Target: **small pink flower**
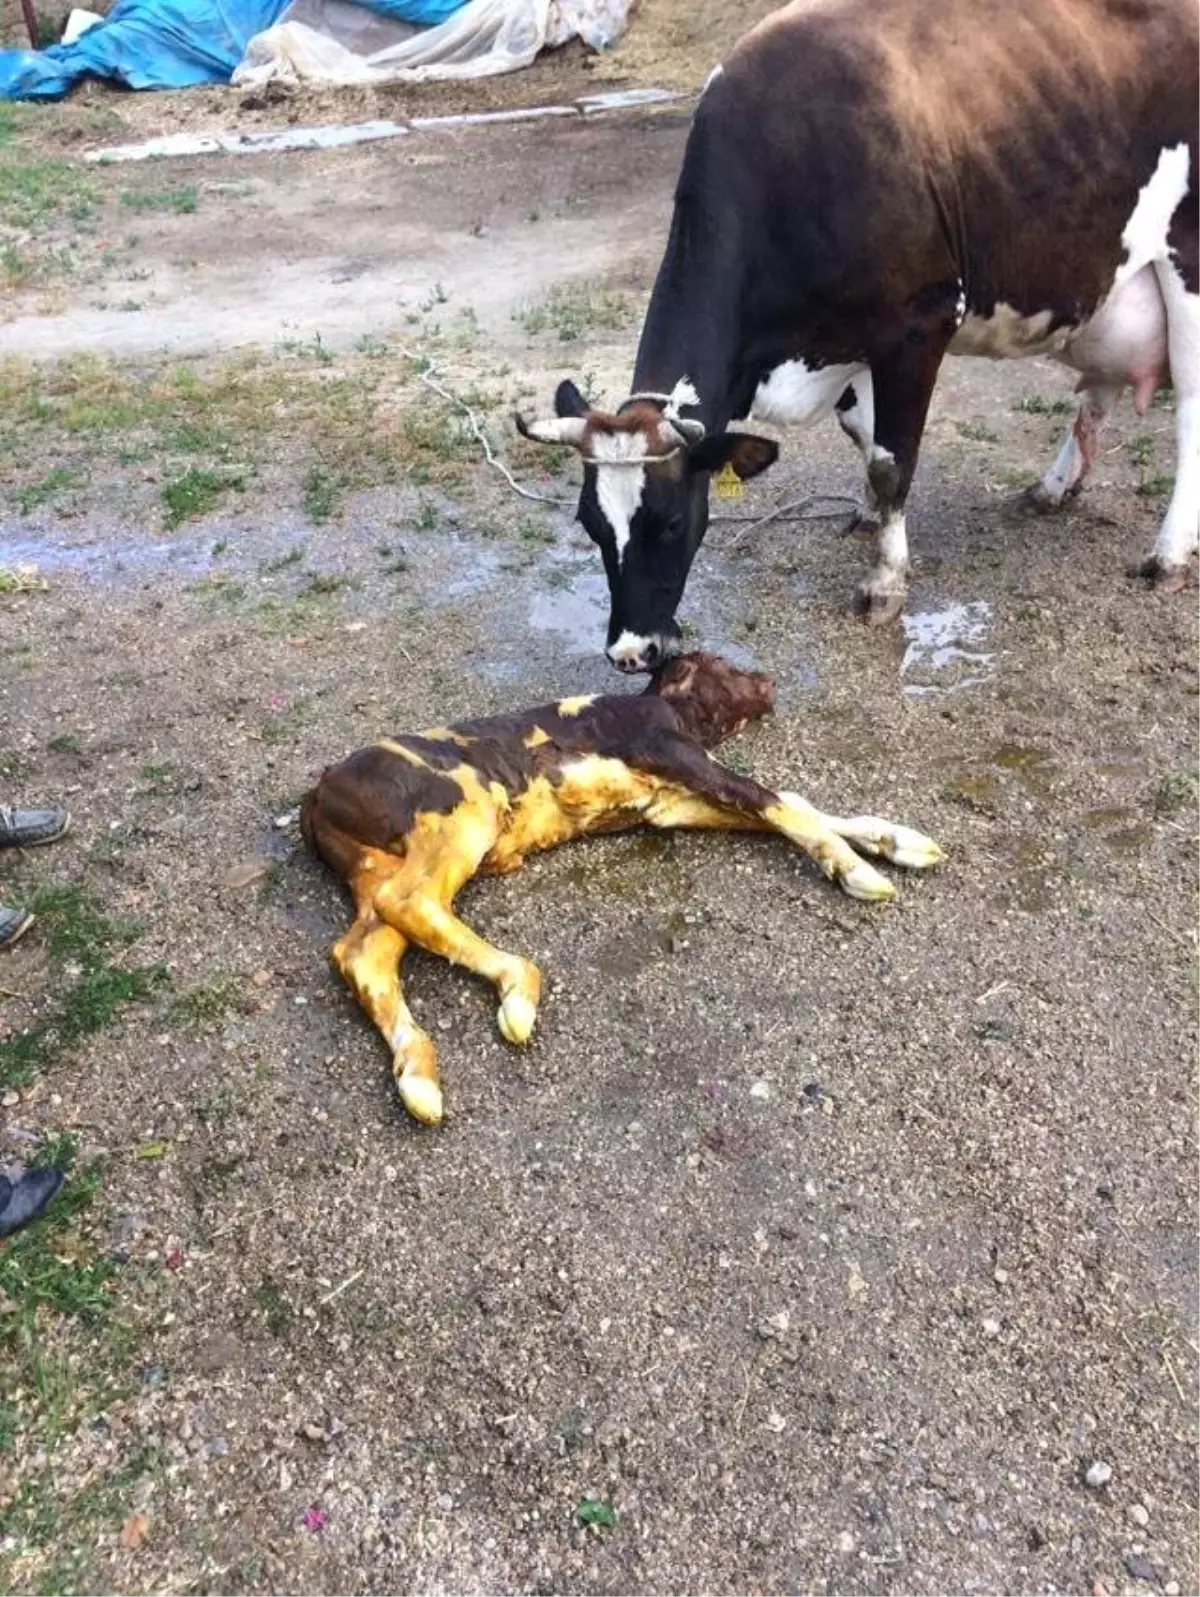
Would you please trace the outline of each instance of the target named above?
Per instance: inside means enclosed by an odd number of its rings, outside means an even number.
[[[304,1516],[305,1528],[314,1533],[319,1534],[326,1528],[328,1515],[322,1509],[314,1505],[308,1508]]]
[[[269,695],[267,702],[268,708],[276,712],[282,711],[287,708],[287,699],[285,695],[277,693]]]

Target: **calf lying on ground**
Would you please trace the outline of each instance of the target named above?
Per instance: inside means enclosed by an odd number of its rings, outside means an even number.
[[[412,942],[493,981],[500,996],[498,1027],[514,1045],[528,1042],[536,1016],[542,977],[531,961],[491,946],[453,913],[455,896],[477,872],[515,872],[528,854],[589,833],[620,830],[640,825],[778,831],[809,854],[825,874],[858,899],[890,899],[894,887],[848,845],[910,867],[925,868],[942,858],[937,845],[916,831],[870,817],[843,820],[820,813],[796,794],[774,792],[718,764],[706,751],[772,707],[773,689],[766,677],[740,671],[718,657],[697,653],[671,659],[643,694],[573,698],[516,714],[462,723],[366,747],[325,772],[303,806],[300,822],[307,842],[350,887],[358,912],[354,924],[332,951],[333,962],[391,1047],[400,1097],[415,1119],[434,1126],[442,1120],[442,1095],[434,1045],[414,1022],[403,997],[399,965]]]

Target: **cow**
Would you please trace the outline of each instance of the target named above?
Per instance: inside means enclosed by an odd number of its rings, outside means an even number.
[[[569,698],[514,715],[470,721],[374,743],[325,772],[302,806],[300,827],[309,846],[348,884],[356,907],[354,925],[333,947],[331,960],[390,1046],[400,1098],[412,1117],[428,1126],[442,1123],[443,1097],[434,1044],[414,1021],[403,996],[399,965],[413,943],[491,980],[499,995],[498,1026],[509,1043],[525,1044],[532,1034],[541,990],[541,973],[529,960],[491,946],[454,913],[455,896],[478,873],[516,872],[527,854],[585,835],[646,825],[778,832],[809,855],[823,872],[855,898],[879,902],[893,896],[893,884],[855,851],[911,868],[928,868],[943,857],[937,845],[914,829],[866,816],[845,820],[822,813],[793,792],[776,792],[719,764],[707,751],[771,707],[773,690],[764,675],[742,671],[717,657],[693,652],[668,660],[643,693]]]
[[[754,27],[710,77],[694,114],[675,195],[671,227],[640,338],[630,397],[613,412],[591,408],[573,382],[558,386],[554,416],[516,422],[529,438],[575,447],[585,464],[578,516],[603,556],[611,597],[607,658],[622,671],[645,672],[680,645],[675,612],[707,524],[710,477],[717,471],[732,490],[774,462],[775,443],[726,426],[748,416],[807,426],[832,412],[865,459],[868,511],[878,528],[877,558],[855,601],[870,622],[891,620],[904,609],[908,563],[905,506],[936,375],[946,353],[1004,357],[1051,354],[1079,373],[1079,415],[1059,455],[1030,494],[1039,509],[1057,508],[1082,488],[1095,459],[1097,434],[1117,395],[1131,385],[1139,412],[1168,381],[1176,388],[1177,475],[1168,511],[1140,574],[1169,589],[1185,585],[1196,546],[1200,491],[1200,315],[1197,184],[1197,5],[1192,0],[799,0]]]

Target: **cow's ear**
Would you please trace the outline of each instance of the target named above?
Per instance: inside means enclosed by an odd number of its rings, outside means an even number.
[[[581,417],[587,415],[589,408],[587,402],[577,386],[571,380],[565,380],[558,385],[555,395],[555,410],[558,417]]]
[[[778,459],[779,445],[773,440],[749,433],[731,432],[705,437],[688,451],[688,459],[691,469],[699,471],[718,472],[728,465],[742,481],[748,480],[770,467]]]

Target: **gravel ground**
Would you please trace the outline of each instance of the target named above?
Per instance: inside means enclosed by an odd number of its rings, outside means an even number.
[[[1024,519],[1009,500],[1056,448],[1067,381],[1049,365],[956,364],[940,388],[910,519],[917,568],[906,631],[866,632],[846,612],[868,550],[835,520],[714,525],[684,606],[701,638],[773,673],[781,705],[730,757],[834,811],[874,810],[929,831],[949,858],[882,910],[849,902],[776,839],[624,835],[563,849],[465,895],[466,913],[489,937],[540,962],[549,984],[534,1046],[517,1054],[494,1034],[490,990],[428,958],[412,958],[408,994],[442,1050],[449,1121],[423,1133],[398,1110],[383,1049],[325,963],[348,909],[287,818],[319,769],[375,735],[620,684],[600,658],[604,592],[594,555],[565,512],[517,502],[484,466],[461,463],[452,482],[349,485],[333,516],[313,525],[303,440],[250,468],[244,492],[173,531],[164,527],[159,466],[123,463],[114,432],[85,483],[40,506],[18,495],[77,451],[79,433],[8,401],[12,435],[38,444],[8,457],[0,569],[35,561],[49,589],[0,595],[0,722],[10,795],[70,803],[73,837],[53,850],[0,862],[0,897],[60,884],[139,928],[117,964],[169,967],[163,987],[50,1060],[4,1102],[5,1152],[66,1130],[105,1168],[101,1193],[58,1251],[111,1258],[118,1343],[61,1314],[37,1322],[73,1396],[55,1422],[33,1377],[7,1391],[0,1558],[12,1590],[277,1591],[1187,1592],[1196,1590],[1196,620],[1194,595],[1153,596],[1123,576],[1162,513],[1151,463],[1171,466],[1169,407],[1117,425],[1091,493],[1059,520]],[[615,395],[628,379],[633,326],[527,333],[495,301],[472,339],[449,339],[449,313],[465,299],[448,262],[446,329],[373,316],[359,331],[432,349],[461,393],[489,381],[505,391],[489,413],[507,450],[503,405],[573,369]],[[596,194],[596,128],[508,134],[473,146],[460,209],[465,230],[495,160],[589,196],[587,244],[668,188],[683,126],[639,118],[665,162]],[[851,454],[833,428],[801,441],[747,494],[746,515],[819,491],[856,492]],[[57,1004],[79,972],[36,932],[4,961],[0,1027],[18,1036]],[[432,168],[387,168],[397,202],[440,184],[452,212],[457,143]],[[634,261],[615,244],[609,270],[636,309],[653,270],[653,234]],[[505,187],[487,225],[517,232],[521,197]],[[317,365],[336,378],[350,361],[348,328]],[[380,357],[398,391],[413,380],[394,351]],[[154,247],[165,258],[186,234],[182,216]],[[288,169],[337,181],[326,159]],[[540,486],[570,497],[571,467]]]

